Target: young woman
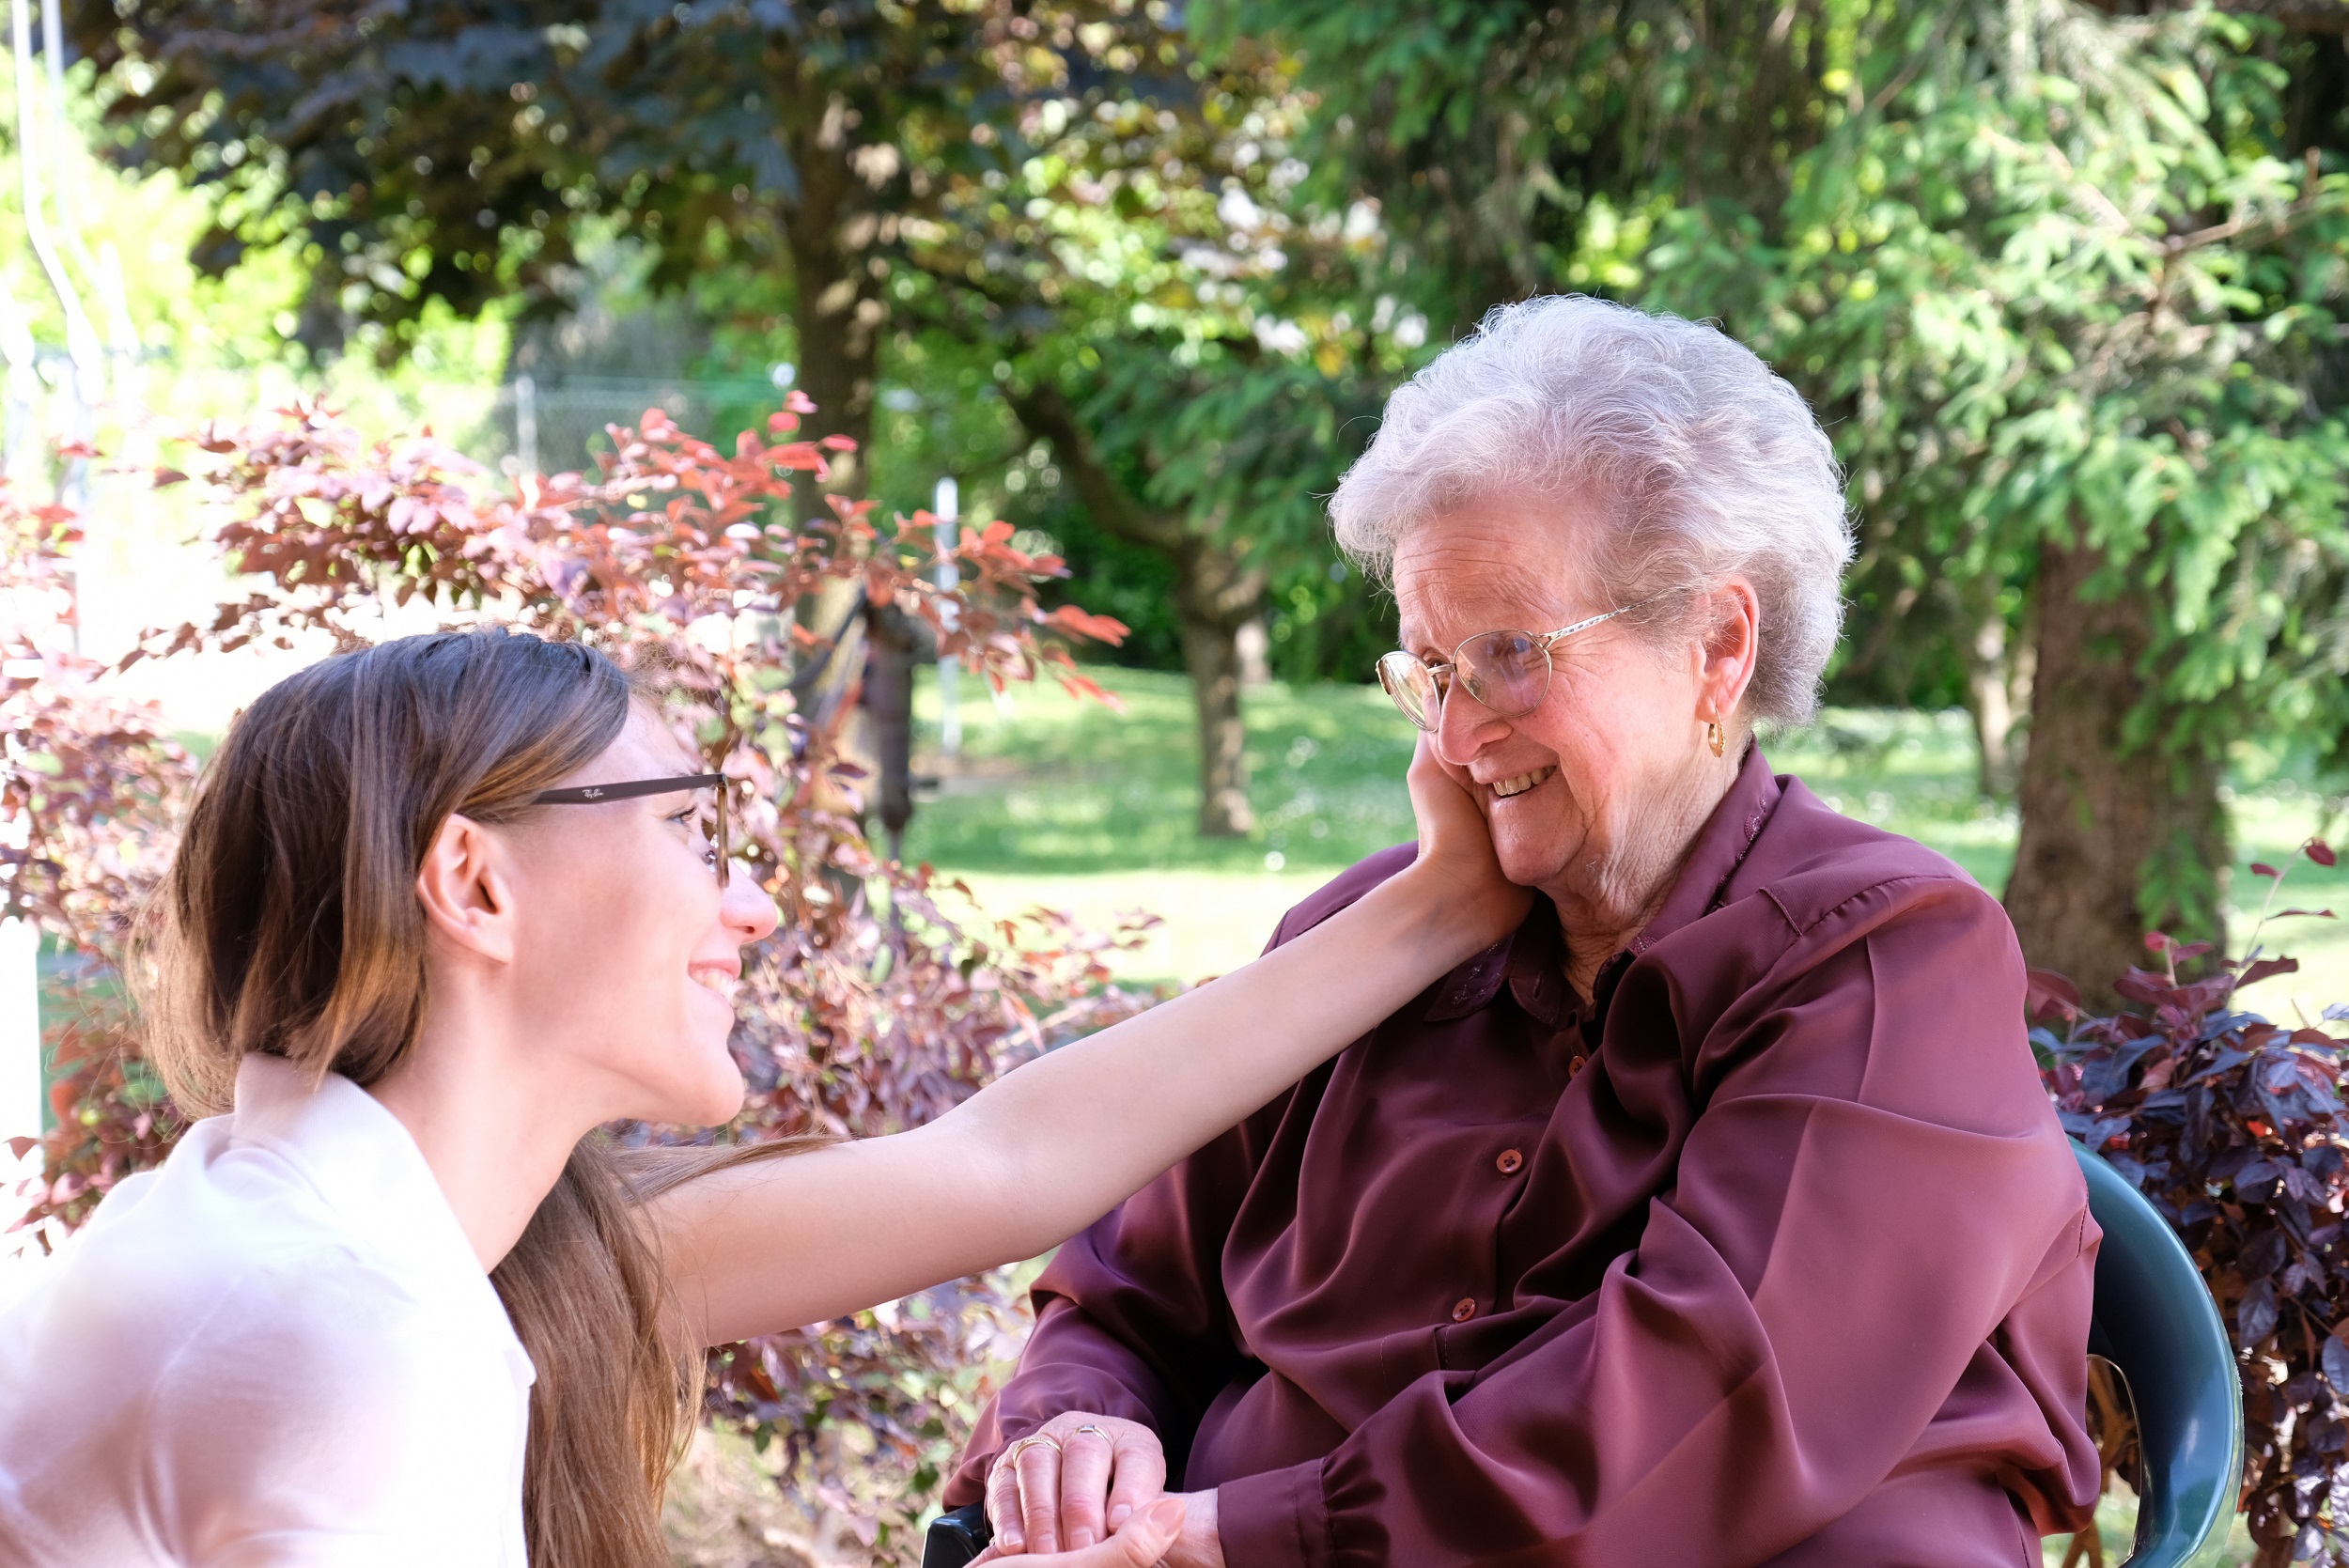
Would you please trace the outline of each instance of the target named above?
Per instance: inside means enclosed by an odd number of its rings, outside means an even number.
[[[608,1120],[720,1124],[738,1110],[745,1087],[727,1048],[741,951],[771,933],[774,907],[705,834],[712,784],[617,667],[585,647],[488,631],[411,638],[330,660],[273,687],[235,724],[208,772],[151,924],[155,1059],[179,1105],[202,1114],[161,1170],[126,1180],[0,1322],[0,1565],[469,1565],[647,1568],[669,1561],[658,1528],[660,1489],[693,1416],[701,1345],[820,1320],[1055,1244],[1515,926],[1524,896],[1500,879],[1477,809],[1423,756],[1410,774],[1423,853],[1411,871],[1257,964],[1016,1071],[926,1127],[771,1159],[687,1154],[624,1173],[592,1132]],[[1138,1510],[1114,1537],[1036,1568],[1141,1568],[1174,1538],[1178,1502]]]

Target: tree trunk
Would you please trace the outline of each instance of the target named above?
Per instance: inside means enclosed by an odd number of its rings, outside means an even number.
[[[857,443],[852,452],[830,454],[828,481],[798,487],[794,508],[802,525],[833,518],[830,496],[862,499],[869,486],[869,456],[879,344],[887,311],[870,252],[880,227],[873,187],[849,165],[849,109],[836,95],[786,118],[780,132],[801,184],[797,198],[785,209],[782,225],[793,273],[798,356],[795,383],[817,406],[799,432],[806,439],[843,435]],[[846,753],[875,778],[863,804],[868,814],[877,804],[894,854],[911,814],[910,744],[914,640],[894,606],[869,606],[858,613],[855,583],[843,582],[794,607],[802,627],[843,644],[799,697],[812,722],[831,722],[866,682],[857,711],[847,715],[840,740]]]
[[[2037,581],[2036,653],[2030,737],[2018,789],[2021,824],[2015,864],[2004,898],[2029,964],[2061,972],[2077,984],[2092,1007],[2109,1005],[2114,984],[2127,968],[2149,961],[2142,936],[2154,928],[2192,939],[2219,938],[2218,897],[2229,853],[2217,761],[2198,752],[2166,753],[2161,738],[2175,729],[2159,714],[2146,739],[2131,742],[2127,720],[2149,696],[2142,662],[2151,642],[2155,601],[2132,588],[2108,599],[2083,600],[2080,591],[2106,561],[2103,551],[2085,545],[2063,547],[2043,546]]]
[[[869,724],[879,784],[878,807],[891,860],[902,859],[903,835],[912,815],[910,752],[912,734],[911,706],[912,674],[920,640],[915,619],[893,605],[868,605],[865,612],[866,659],[863,703]]]
[[[799,359],[795,385],[817,405],[800,433],[809,439],[843,434],[858,443],[853,453],[831,455],[832,476],[825,487],[806,486],[797,495],[803,520],[831,516],[826,491],[860,498],[865,492],[879,332],[888,312],[868,253],[879,229],[871,189],[848,164],[847,106],[835,97],[820,109],[786,117],[781,134],[801,183],[797,198],[785,207],[782,223],[793,274]]]
[[[1213,519],[1198,520],[1154,509],[1128,493],[1094,455],[1089,436],[1059,389],[1048,383],[1006,392],[1008,403],[1032,436],[1049,442],[1081,500],[1103,531],[1168,558],[1176,570],[1174,604],[1197,712],[1200,751],[1200,833],[1206,837],[1245,837],[1252,829],[1241,696],[1245,664],[1240,644],[1241,629],[1262,613],[1266,577]]]
[[[1986,797],[2004,796],[2016,786],[2014,732],[2017,717],[2014,660],[2009,658],[2006,620],[1993,610],[1978,622],[1967,661],[1968,691],[1967,704],[1977,737],[1978,792]]]
[[[1253,829],[1240,693],[1246,673],[1240,634],[1261,611],[1264,573],[1250,569],[1237,551],[1197,535],[1186,534],[1174,556],[1178,573],[1174,600],[1187,670],[1193,684],[1199,739],[1201,800],[1198,830],[1203,837],[1244,837]]]

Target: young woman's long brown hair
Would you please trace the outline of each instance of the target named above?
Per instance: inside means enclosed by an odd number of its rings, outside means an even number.
[[[198,790],[185,835],[148,918],[144,949],[154,1060],[179,1107],[196,1116],[227,1110],[240,1060],[257,1050],[368,1086],[412,1048],[426,1004],[426,919],[414,889],[428,845],[452,813],[494,825],[521,818],[534,796],[591,762],[617,738],[639,694],[624,670],[585,645],[490,629],[409,638],[327,660],[274,686],[234,723]],[[660,1531],[661,1490],[689,1432],[700,1388],[701,1348],[686,1343],[635,1203],[692,1173],[774,1148],[683,1156],[626,1174],[598,1136],[577,1145],[559,1181],[491,1278],[534,1363],[523,1517],[534,1568],[656,1568],[671,1561]]]

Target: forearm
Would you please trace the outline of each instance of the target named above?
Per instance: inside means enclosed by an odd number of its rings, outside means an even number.
[[[713,1343],[825,1318],[985,1267],[1035,1254],[1081,1229],[1176,1160],[1270,1099],[1493,939],[1493,911],[1473,906],[1474,890],[1415,865],[1254,964],[1120,1025],[1019,1068],[935,1123],[909,1132],[720,1173],[677,1188],[650,1205],[670,1274],[692,1327]]]
[[[991,1207],[1007,1257],[1031,1255],[1074,1233],[1217,1133],[1237,1122],[1381,1021],[1490,940],[1407,869],[1331,918],[1230,975],[1014,1071],[941,1120],[940,1130],[960,1137],[1003,1184],[1001,1191],[967,1198]]]

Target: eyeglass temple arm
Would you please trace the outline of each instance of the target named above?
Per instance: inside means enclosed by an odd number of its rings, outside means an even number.
[[[1545,634],[1542,640],[1545,644],[1550,644],[1566,637],[1642,607],[1648,600],[1641,600],[1578,622]]]

